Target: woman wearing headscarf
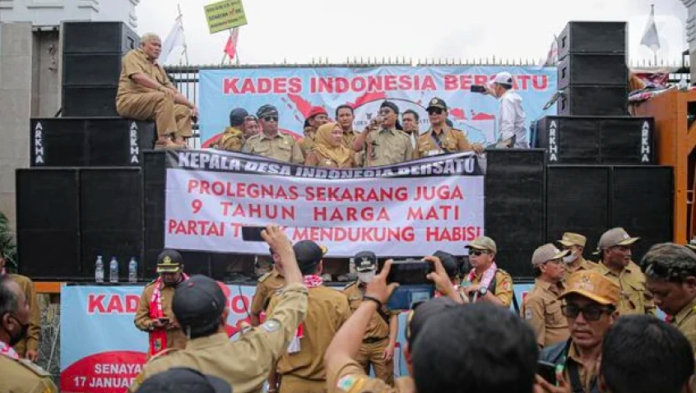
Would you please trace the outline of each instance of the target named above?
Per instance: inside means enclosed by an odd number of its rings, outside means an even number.
[[[312,150],[307,156],[305,163],[306,166],[311,166],[335,168],[351,168],[355,166],[354,161],[354,152],[343,145],[343,131],[341,127],[338,123],[327,123],[318,128],[315,138],[315,144]]]

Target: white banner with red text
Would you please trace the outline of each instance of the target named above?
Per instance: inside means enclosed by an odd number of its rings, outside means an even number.
[[[242,227],[280,224],[293,242],[309,239],[327,247],[329,257],[351,257],[360,251],[370,250],[381,256],[402,256],[429,255],[438,250],[464,256],[466,243],[484,234],[484,167],[472,152],[430,157],[395,165],[372,168],[330,169],[299,166],[247,154],[207,150],[185,150],[167,152],[166,187],[165,247],[184,250],[257,254],[267,254],[267,245],[263,242],[243,240]]]

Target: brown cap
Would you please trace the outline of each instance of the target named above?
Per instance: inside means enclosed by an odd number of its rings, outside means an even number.
[[[618,305],[621,290],[618,284],[614,281],[604,276],[598,272],[590,270],[582,270],[574,273],[569,276],[566,282],[566,287],[565,292],[558,298],[563,298],[571,294],[577,294],[603,305]]]
[[[640,238],[636,237],[632,237],[622,228],[618,227],[609,230],[602,235],[599,241],[598,246],[599,250],[607,249],[616,246],[625,246],[630,245],[636,242]]]
[[[569,232],[564,232],[562,239],[557,241],[564,246],[569,247],[576,245],[578,246],[585,247],[587,241],[586,237],[580,234]]]
[[[532,259],[532,265],[537,266],[546,262],[564,257],[569,253],[569,250],[562,251],[557,248],[552,244],[548,243],[536,249],[533,254]]]
[[[495,241],[489,237],[483,236],[478,238],[477,238],[470,243],[466,248],[472,248],[480,250],[487,250],[497,254],[497,247]]]
[[[159,255],[157,261],[157,265],[156,269],[157,273],[175,273],[179,272],[182,267],[183,263],[183,259],[180,253],[175,250],[169,249],[164,249]]]

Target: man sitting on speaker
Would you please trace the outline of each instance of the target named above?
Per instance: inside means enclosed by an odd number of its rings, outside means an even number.
[[[141,38],[140,48],[131,51],[123,58],[118,90],[116,98],[116,109],[120,116],[145,121],[155,121],[158,134],[156,147],[173,148],[183,148],[186,144],[186,139],[192,136],[192,120],[198,116],[198,108],[179,92],[171,82],[161,65],[157,61],[161,51],[161,40],[156,34],[148,33]]]

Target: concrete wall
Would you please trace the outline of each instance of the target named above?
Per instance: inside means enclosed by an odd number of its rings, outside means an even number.
[[[14,229],[16,220],[15,187],[15,169],[29,166],[29,138],[30,118],[32,114],[32,105],[34,42],[31,22],[23,23],[0,23],[0,179],[0,209],[9,217]]]
[[[61,21],[77,20],[100,21],[121,21],[130,25],[133,29],[137,28],[137,18],[134,9],[141,0],[0,0],[0,22],[30,22],[35,26],[59,26]]]

